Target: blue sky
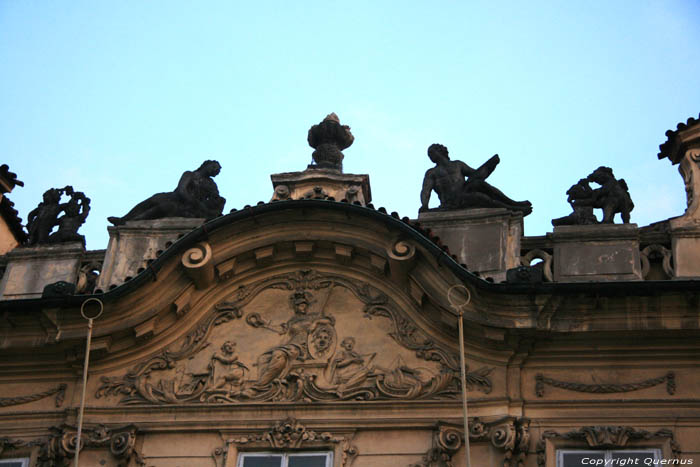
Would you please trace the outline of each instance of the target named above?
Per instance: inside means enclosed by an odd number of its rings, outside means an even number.
[[[216,181],[227,202],[225,212],[272,197],[270,173],[303,170],[312,158],[306,139],[307,129],[332,111],[352,127],[356,143],[345,151],[345,172],[370,174],[374,204],[413,218],[417,215],[421,180],[430,165],[425,149],[435,141],[447,145],[451,156],[476,167],[498,152],[502,163],[488,180],[514,199],[530,199],[535,211],[525,219],[526,235],[542,235],[551,230],[550,219],[570,213],[565,193],[572,184],[603,164],[627,181],[636,206],[631,221],[642,225],[682,214],[685,206],[683,183],[674,166],[655,157],[666,130],[700,112],[700,1],[475,2],[397,2],[71,1],[0,1],[0,158],[27,184],[10,194],[24,220],[46,189],[71,184],[91,198],[92,211],[82,230],[90,250],[107,247],[107,216],[121,215],[153,193],[174,190],[182,171],[196,169],[204,159],[219,159],[223,168]]]

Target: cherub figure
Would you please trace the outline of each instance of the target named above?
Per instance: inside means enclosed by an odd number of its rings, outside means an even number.
[[[620,212],[623,223],[630,223],[630,213],[634,206],[629,193],[628,187],[624,179],[616,179],[611,168],[607,167],[601,166],[588,176],[587,180],[601,185],[601,188],[593,190],[593,195],[594,199],[593,203],[594,207],[603,209],[603,218],[602,223],[613,224],[615,214]]]
[[[61,197],[64,191],[71,187],[67,187],[63,189],[52,188],[43,193],[43,201],[33,210],[28,214],[27,221],[27,229],[29,234],[28,245],[34,245],[47,243],[52,229],[57,223],[57,219],[63,208],[60,202]]]
[[[229,393],[234,393],[242,387],[246,372],[249,371],[248,367],[239,361],[238,357],[235,352],[236,343],[232,341],[225,341],[221,347],[221,353],[215,352],[212,356],[209,365],[209,381],[208,390],[215,390],[222,389],[228,386]]]
[[[84,193],[80,192],[73,192],[71,188],[71,199],[63,205],[64,215],[57,219],[58,231],[50,235],[48,239],[49,243],[58,243],[76,241],[85,242],[85,237],[76,232],[85,221],[90,211],[90,199],[86,197]]]
[[[338,350],[328,362],[325,372],[325,379],[332,384],[337,384],[337,391],[340,397],[349,390],[359,387],[373,374],[373,369],[370,367],[377,353],[374,353],[364,356],[354,350],[355,340],[353,337],[345,337],[340,344],[342,350]]]

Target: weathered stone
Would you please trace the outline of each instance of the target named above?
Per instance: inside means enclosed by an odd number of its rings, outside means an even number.
[[[272,200],[299,199],[327,199],[332,198],[337,201],[346,200],[351,203],[358,202],[363,206],[371,201],[371,194],[369,180],[369,176],[364,174],[359,175],[340,173],[336,170],[324,169],[308,169],[302,172],[293,172],[272,174],[271,178],[274,189]]]
[[[418,219],[422,226],[430,229],[448,246],[451,253],[456,255],[461,263],[466,264],[468,269],[485,277],[490,277],[497,282],[506,281],[506,270],[520,266],[520,242],[523,232],[523,215],[519,212],[502,209],[483,208],[462,210],[429,212],[420,212]]]
[[[153,220],[129,221],[125,225],[108,227],[110,238],[102,269],[97,286],[98,290],[107,291],[113,286],[121,284],[127,279],[135,276],[148,266],[149,261],[155,259],[160,251],[164,251],[168,246],[176,241],[180,235],[185,234],[202,224],[205,220],[201,218],[183,218],[176,217]]]
[[[561,282],[601,281],[618,280],[641,280],[642,276],[640,259],[638,230],[636,224],[624,224],[618,225],[603,224],[599,225],[569,226],[556,226],[551,237],[554,243],[554,281]]]
[[[45,286],[61,281],[76,284],[81,259],[85,251],[83,244],[79,242],[52,245],[48,244],[31,247],[17,248],[7,253],[7,268],[0,284],[0,293],[3,300],[12,299],[35,298],[41,297]]]

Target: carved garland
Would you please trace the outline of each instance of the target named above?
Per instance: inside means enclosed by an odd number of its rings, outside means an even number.
[[[67,386],[66,384],[61,384],[57,386],[45,391],[25,396],[21,396],[5,398],[0,398],[0,407],[4,407],[8,406],[17,405],[33,402],[47,397],[56,394],[55,401],[55,406],[60,407],[63,403]]]
[[[359,453],[357,446],[351,445],[351,439],[346,436],[338,436],[328,432],[317,432],[308,428],[298,420],[290,417],[283,421],[279,422],[270,430],[229,439],[226,441],[227,445],[235,446],[237,451],[240,447],[248,447],[258,449],[269,449],[292,450],[313,447],[322,447],[332,445],[337,445],[339,449],[341,467],[350,467]],[[213,454],[215,460],[220,460],[221,464],[225,464],[226,456],[220,447]]]
[[[334,275],[323,276],[312,270],[304,270],[294,273],[273,277],[251,286],[241,286],[228,301],[217,304],[210,315],[192,332],[188,334],[177,351],[166,350],[139,365],[122,377],[103,377],[95,397],[122,395],[121,404],[155,403],[160,404],[195,403],[237,403],[251,401],[298,401],[396,399],[415,399],[431,397],[456,398],[459,391],[459,365],[456,356],[439,347],[411,322],[404,317],[386,295],[364,283]],[[441,371],[426,381],[413,381],[396,385],[390,376],[377,376],[372,379],[372,385],[332,391],[319,385],[313,375],[290,371],[268,382],[252,384],[236,393],[212,386],[210,375],[203,375],[200,380],[192,382],[188,391],[179,391],[167,383],[152,384],[149,377],[154,372],[173,368],[178,361],[191,357],[207,345],[207,339],[213,328],[229,321],[244,317],[241,309],[263,290],[269,288],[294,291],[290,303],[295,299],[303,302],[314,290],[327,289],[326,300],[334,287],[343,287],[350,291],[364,304],[364,316],[369,319],[380,317],[390,320],[393,329],[389,334],[399,344],[415,352],[419,358],[440,363]],[[486,367],[467,373],[467,386],[489,394],[492,384],[488,376],[493,369]],[[262,321],[257,313],[251,311],[244,320],[252,327],[272,329],[270,324]],[[233,349],[228,348],[229,356],[220,360],[234,364]],[[318,344],[324,342],[324,336],[319,336]],[[240,363],[241,373],[248,368]]]
[[[621,384],[612,383],[588,384],[561,381],[546,377],[541,374],[537,374],[535,378],[536,381],[535,390],[537,397],[543,397],[545,385],[556,387],[576,392],[593,393],[612,393],[629,392],[648,388],[656,386],[666,382],[666,390],[669,395],[674,395],[676,387],[675,372],[669,372],[666,375],[638,382]]]
[[[554,431],[544,431],[536,447],[538,467],[546,467],[546,439],[558,439],[585,442],[589,448],[615,449],[627,447],[630,441],[641,441],[669,439],[673,457],[679,459],[681,452],[679,445],[675,442],[673,432],[667,429],[662,429],[653,433],[648,431],[626,426],[585,426],[579,429],[562,434]]]
[[[530,420],[526,418],[518,418],[509,416],[492,422],[482,422],[477,416],[469,422],[469,435],[470,441],[489,441],[495,447],[504,451],[503,467],[523,467],[529,450],[529,428]],[[454,425],[439,423],[436,429],[431,449],[427,451],[420,463],[410,465],[410,467],[452,467],[452,457],[463,445],[463,429]]]

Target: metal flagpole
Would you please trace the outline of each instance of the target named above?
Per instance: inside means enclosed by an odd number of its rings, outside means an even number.
[[[465,444],[465,455],[466,467],[471,467],[470,458],[470,446],[469,439],[468,416],[466,374],[466,368],[464,342],[463,317],[463,307],[467,305],[470,301],[471,297],[469,290],[463,285],[453,285],[448,291],[448,300],[453,308],[457,311],[458,315],[460,354],[460,365],[463,413],[464,432]],[[452,296],[452,292],[457,288],[462,289],[466,295],[466,299],[461,304],[456,304]]]
[[[86,386],[88,373],[89,358],[93,325],[93,320],[99,318],[103,310],[103,305],[102,301],[96,298],[89,298],[82,303],[81,308],[81,314],[88,322],[88,330],[83,371],[82,390],[81,401],[79,411],[77,432],[74,463],[74,467],[79,467],[79,456],[81,440],[83,417],[85,401]],[[85,305],[93,301],[98,304],[98,311],[92,316],[85,313]]]

